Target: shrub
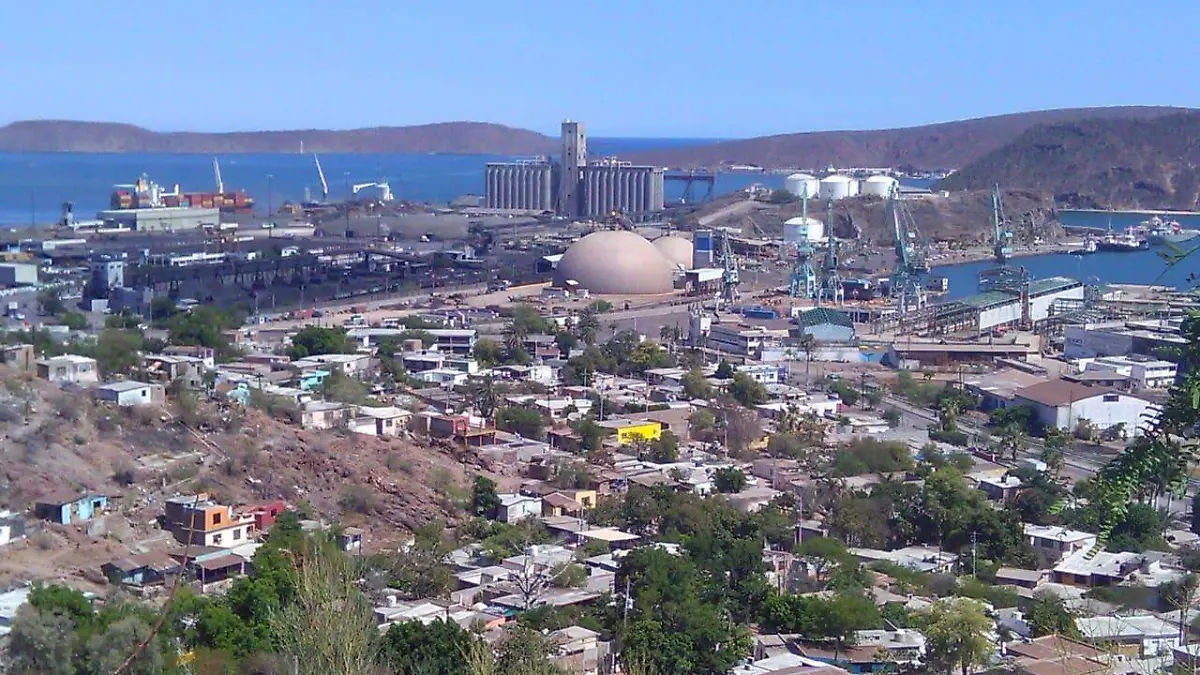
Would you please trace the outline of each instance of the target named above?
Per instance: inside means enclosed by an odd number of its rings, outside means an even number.
[[[338,501],[343,510],[366,515],[373,513],[376,509],[376,502],[374,494],[366,487],[361,485],[346,485],[340,490]]]

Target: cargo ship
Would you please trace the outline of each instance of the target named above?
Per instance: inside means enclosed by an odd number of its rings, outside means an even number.
[[[144,174],[133,184],[116,184],[110,198],[110,208],[116,210],[159,208],[196,208],[217,209],[226,213],[238,213],[251,212],[254,204],[253,198],[242,191],[225,191],[220,181],[219,169],[214,160],[214,167],[218,180],[218,190],[210,192],[181,192],[177,183],[170,192],[151,180]]]

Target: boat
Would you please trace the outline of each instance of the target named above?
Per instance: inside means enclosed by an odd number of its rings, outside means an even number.
[[[1097,245],[1095,240],[1089,236],[1083,242],[1081,248],[1069,250],[1067,254],[1074,255],[1088,255],[1096,253],[1097,249]]]
[[[1174,220],[1164,221],[1156,215],[1150,219],[1139,224],[1135,231],[1144,236],[1150,245],[1175,244],[1191,240],[1200,234],[1200,230],[1182,228],[1179,222]]]
[[[243,191],[229,192],[225,191],[221,182],[219,170],[214,163],[217,179],[217,192],[181,192],[177,184],[169,192],[143,174],[132,184],[116,184],[110,197],[110,210],[121,210],[167,208],[193,208],[218,209],[223,212],[232,213],[253,211],[254,200]]]
[[[1131,229],[1119,234],[1110,233],[1105,236],[1096,243],[1096,247],[1097,251],[1109,252],[1133,252],[1149,249],[1149,243],[1147,239],[1139,236]]]

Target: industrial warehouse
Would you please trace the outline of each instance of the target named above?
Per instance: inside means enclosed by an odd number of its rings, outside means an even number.
[[[561,154],[558,164],[545,157],[501,163],[488,163],[485,170],[485,206],[489,209],[525,211],[539,213],[552,211],[561,216],[591,218],[610,215],[616,211],[630,217],[662,211],[664,207],[664,171],[661,167],[639,166],[613,158],[589,159],[583,123],[568,120],[562,123],[561,138]]]

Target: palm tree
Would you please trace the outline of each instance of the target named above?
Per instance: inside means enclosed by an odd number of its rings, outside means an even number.
[[[805,386],[808,387],[810,380],[810,368],[812,360],[812,352],[815,348],[816,344],[815,339],[811,334],[805,333],[799,339],[798,345],[805,353],[806,358],[805,361]]]
[[[492,416],[497,406],[497,398],[494,386],[494,378],[490,375],[472,383],[469,393],[473,405],[479,412],[483,418],[488,419]]]
[[[506,326],[504,332],[504,341],[510,357],[522,351],[525,340],[528,336],[525,326],[516,321],[512,321]]]

